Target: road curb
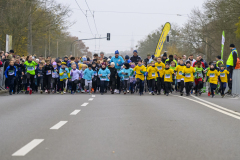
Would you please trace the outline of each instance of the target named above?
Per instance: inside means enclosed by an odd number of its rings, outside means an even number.
[[[0,95],[3,94],[7,93],[7,90],[0,90]]]

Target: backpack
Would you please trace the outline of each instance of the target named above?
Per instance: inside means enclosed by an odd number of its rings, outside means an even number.
[[[237,59],[236,65],[235,69],[240,69],[240,59],[238,57]]]

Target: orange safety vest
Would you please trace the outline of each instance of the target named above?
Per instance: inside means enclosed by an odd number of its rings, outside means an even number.
[[[236,65],[235,69],[240,69],[240,59],[238,57],[237,59]]]

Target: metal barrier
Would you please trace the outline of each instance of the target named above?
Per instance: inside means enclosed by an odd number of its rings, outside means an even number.
[[[239,96],[240,94],[240,69],[235,69],[234,71],[233,69],[232,84],[232,94],[236,96]]]
[[[0,69],[0,90],[5,90],[5,81],[4,68],[4,63],[2,68],[1,66]]]

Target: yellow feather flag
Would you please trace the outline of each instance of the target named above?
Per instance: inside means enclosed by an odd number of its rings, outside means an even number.
[[[159,57],[161,53],[163,46],[164,43],[169,32],[171,28],[171,24],[168,22],[167,22],[164,27],[162,31],[161,35],[159,39],[159,41],[157,45],[155,53],[155,57]]]

